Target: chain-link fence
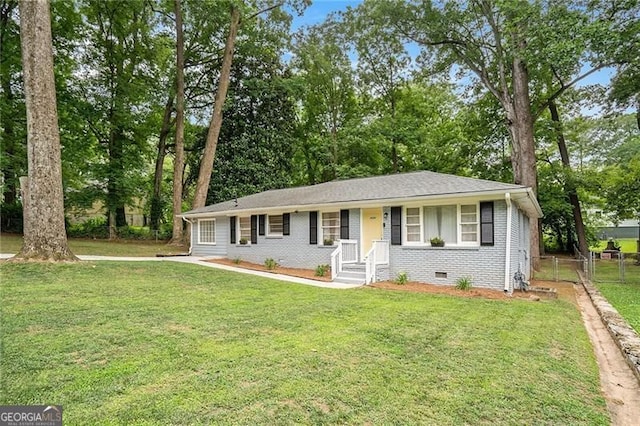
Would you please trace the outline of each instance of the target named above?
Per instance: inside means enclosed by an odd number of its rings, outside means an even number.
[[[613,253],[601,253],[591,252],[587,258],[578,253],[575,258],[559,256],[544,256],[532,259],[533,270],[531,275],[532,279],[550,281],[567,281],[576,282],[578,278],[577,270],[581,270],[590,280],[597,282],[607,282],[640,283],[640,254],[619,252]]]
[[[564,256],[542,256],[542,257],[532,259],[532,279],[546,281],[567,281],[576,282],[578,278],[577,270],[584,270],[588,267],[583,259]]]
[[[611,252],[607,253],[599,253],[591,252],[588,264],[588,276],[590,280],[597,282],[640,283],[640,253]]]

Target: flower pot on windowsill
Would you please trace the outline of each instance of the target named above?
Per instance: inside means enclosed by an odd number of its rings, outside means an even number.
[[[437,237],[435,237],[430,240],[430,242],[432,247],[444,247],[445,245],[445,241]]]
[[[248,240],[243,238],[244,239],[240,239],[239,242],[242,245],[246,245],[248,244]]]
[[[323,242],[324,245],[327,246],[332,246],[334,245],[334,241],[330,239],[325,239]]]

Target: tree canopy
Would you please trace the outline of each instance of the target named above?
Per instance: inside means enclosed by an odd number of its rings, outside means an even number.
[[[366,0],[313,26],[291,28],[292,19],[308,2],[183,0],[112,1],[76,0],[52,2],[51,17],[65,207],[67,213],[100,205],[113,235],[128,223],[124,207],[139,204],[155,229],[183,226],[174,216],[181,210],[203,202],[217,202],[267,189],[347,178],[424,169],[528,185],[537,191],[545,216],[539,226],[548,249],[572,250],[574,243],[588,244],[592,210],[606,210],[613,221],[638,217],[640,122],[640,62],[638,58],[640,7],[637,2],[489,1]],[[27,172],[27,131],[17,0],[3,0],[0,7],[1,169],[3,228],[20,203],[18,178]],[[216,125],[215,145],[206,157],[202,153]],[[585,85],[594,75],[612,76],[596,84]],[[229,45],[233,16],[237,16],[237,34]],[[207,177],[196,198],[198,174]],[[228,82],[228,94],[219,91]]]

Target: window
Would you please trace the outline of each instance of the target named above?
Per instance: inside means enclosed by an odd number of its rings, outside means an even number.
[[[329,240],[334,241],[338,240],[340,236],[340,212],[323,212],[322,215],[321,230],[322,228],[322,240],[325,241]]]
[[[268,236],[283,236],[283,215],[268,215]]]
[[[462,242],[478,242],[478,228],[477,205],[473,204],[474,205],[464,205],[460,206],[460,233]]]
[[[246,240],[247,242],[251,241],[251,218],[252,217],[249,216],[245,217],[240,217],[239,220],[239,240]]]
[[[426,242],[435,237],[441,238],[448,245],[457,244],[457,205],[447,205],[443,206],[424,207],[425,229],[424,241]]]
[[[445,246],[466,245],[479,245],[479,231],[480,225],[478,204],[470,204],[468,205],[450,205],[415,207],[408,207],[404,209],[405,221],[402,228],[404,233],[404,240],[408,244],[428,244],[432,238],[438,237],[445,241]]]
[[[422,242],[421,233],[420,208],[416,207],[417,208],[406,208],[406,236],[407,234],[406,242]]]
[[[210,244],[212,245],[216,243],[215,226],[215,219],[202,219],[198,221],[198,244]]]

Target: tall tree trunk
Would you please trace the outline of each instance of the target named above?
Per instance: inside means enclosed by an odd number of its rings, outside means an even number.
[[[232,6],[230,27],[226,43],[220,75],[218,87],[216,92],[214,109],[207,137],[205,148],[201,162],[199,172],[192,208],[197,209],[205,206],[215,155],[217,144],[222,123],[222,112],[230,80],[231,67],[235,42],[240,22],[240,13],[238,8]]]
[[[175,150],[175,154],[173,178],[173,230],[171,243],[176,244],[183,244],[183,222],[181,217],[179,216],[182,212],[182,195],[183,181],[184,159],[184,50],[183,26],[180,0],[175,0],[174,3],[176,23],[176,122]]]
[[[557,106],[554,100],[550,100],[548,106],[556,135],[557,143],[559,150],[563,167],[566,176],[565,185],[565,191],[572,207],[575,230],[578,241],[578,249],[583,256],[588,257],[589,251],[585,228],[582,215],[580,203],[572,173],[568,151],[565,140]]]
[[[509,117],[514,149],[515,154],[512,160],[515,183],[530,187],[537,195],[537,170],[533,124],[529,91],[529,76],[526,64],[521,58],[516,57],[513,61],[512,75],[513,93],[512,117]],[[541,246],[540,229],[540,220],[529,220],[531,237],[530,253],[534,269],[537,269],[540,255],[545,249]]]
[[[110,239],[117,237],[115,232],[118,227],[126,226],[125,207],[122,198],[122,193],[121,180],[124,174],[123,159],[122,160],[123,150],[122,134],[115,127],[114,121],[116,120],[115,115],[110,118],[112,128],[110,132],[109,141],[109,157],[108,161],[109,165],[109,174],[107,184],[107,189],[106,200],[108,215],[108,224],[110,232]]]
[[[150,219],[150,228],[154,230],[158,230],[162,211],[163,204],[161,195],[164,160],[166,155],[166,142],[171,126],[171,118],[173,106],[173,94],[170,94],[165,107],[161,130],[159,136],[154,176],[154,183],[153,192],[151,200]]]
[[[20,259],[59,261],[77,260],[68,248],[65,230],[60,145],[53,66],[50,11],[49,0],[21,0],[19,7],[24,86],[27,117],[28,176],[24,203],[24,240],[22,250],[16,257]]]

